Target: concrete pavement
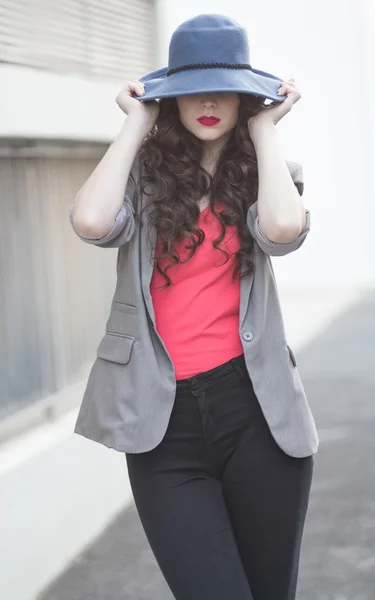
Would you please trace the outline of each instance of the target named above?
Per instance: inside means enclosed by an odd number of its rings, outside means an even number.
[[[321,443],[315,462],[315,473],[303,543],[298,592],[298,600],[374,600],[375,596],[375,397],[375,292],[370,292],[331,323],[329,327],[297,354],[297,360],[319,431]],[[43,593],[39,595],[38,600],[172,600],[172,596],[151,553],[133,504],[132,505],[123,511],[89,548],[74,560],[68,569]]]

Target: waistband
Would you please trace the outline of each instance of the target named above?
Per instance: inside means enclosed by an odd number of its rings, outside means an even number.
[[[206,371],[197,374],[191,377],[177,380],[176,382],[177,391],[202,389],[208,386],[230,372],[234,372],[239,373],[238,369],[245,367],[246,369],[246,364],[244,354],[241,354],[220,365]]]

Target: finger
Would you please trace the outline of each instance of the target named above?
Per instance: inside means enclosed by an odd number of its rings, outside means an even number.
[[[286,81],[283,81],[279,83],[279,86],[291,86],[296,87],[296,82],[294,78],[292,78]]]
[[[129,84],[130,89],[139,95],[143,95],[145,90],[144,91],[144,86],[141,82],[137,81],[130,81]]]
[[[281,86],[278,91],[278,95],[286,95],[294,93],[300,94],[299,90],[295,87],[290,85],[291,84],[287,84]]]
[[[137,94],[138,95],[144,95],[145,92],[144,88],[138,85],[136,87],[135,85],[135,90],[134,90]]]
[[[288,94],[291,88],[285,85],[284,85],[280,87],[278,91],[278,95],[284,95]]]

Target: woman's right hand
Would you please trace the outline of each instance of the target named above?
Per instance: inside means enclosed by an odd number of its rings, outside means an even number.
[[[127,81],[116,96],[116,102],[122,111],[128,116],[133,114],[137,114],[137,118],[142,120],[145,126],[152,129],[159,113],[159,103],[155,100],[143,102],[131,96],[134,93],[141,97],[144,93],[144,84],[137,80],[133,81]]]

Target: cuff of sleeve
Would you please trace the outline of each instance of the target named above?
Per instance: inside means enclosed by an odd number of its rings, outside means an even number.
[[[268,254],[272,256],[283,256],[298,249],[304,241],[310,230],[310,211],[305,208],[306,219],[306,223],[304,228],[296,239],[291,242],[274,242],[266,237],[260,228],[259,223],[259,218],[256,205],[254,203],[250,208],[254,222],[255,236],[260,247]]]
[[[110,232],[103,237],[98,239],[88,238],[79,235],[74,228],[72,218],[72,210],[73,204],[69,208],[69,216],[70,222],[75,232],[81,240],[90,243],[97,245],[103,244],[112,240],[123,230],[125,222],[128,216],[128,209],[125,203],[123,203],[117,216],[113,227]]]

